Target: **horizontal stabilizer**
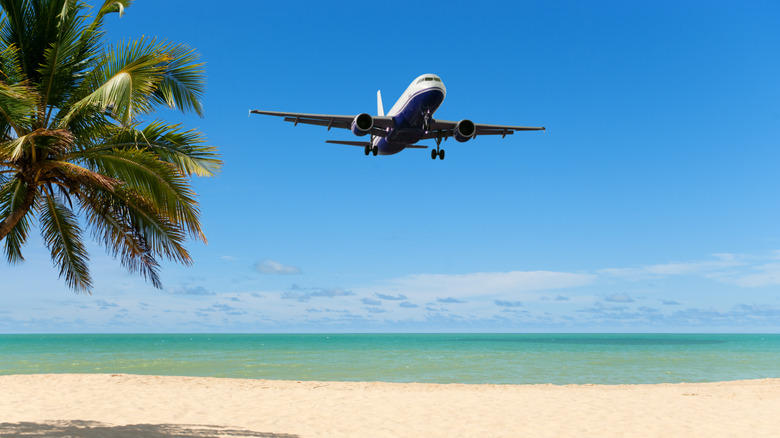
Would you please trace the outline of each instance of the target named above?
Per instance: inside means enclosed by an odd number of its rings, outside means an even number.
[[[365,147],[366,146],[370,146],[370,142],[366,141],[345,141],[331,140],[327,140],[326,143],[337,144],[355,146]]]

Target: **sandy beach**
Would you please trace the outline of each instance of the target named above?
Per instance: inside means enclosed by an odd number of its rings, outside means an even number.
[[[307,382],[189,377],[144,376],[120,374],[45,374],[0,376],[0,437],[44,436],[55,437],[301,437],[540,437],[563,436],[592,437],[619,436],[648,437],[709,437],[776,436],[780,430],[780,379],[712,383],[640,385],[492,385]]]

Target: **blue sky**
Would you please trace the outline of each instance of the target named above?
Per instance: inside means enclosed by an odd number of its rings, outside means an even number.
[[[165,111],[161,116],[204,131],[226,161],[220,177],[196,180],[208,245],[192,242],[193,267],[164,263],[162,291],[127,273],[98,246],[90,245],[95,288],[92,295],[76,295],[65,287],[36,235],[28,242],[23,266],[0,265],[4,301],[0,309],[0,332],[471,332],[780,332],[780,57],[780,6],[775,2],[537,2],[453,2],[425,5],[415,2],[287,2],[231,1],[216,8],[210,1],[137,1],[122,18],[109,19],[111,40],[151,35],[191,45],[203,55],[208,79],[204,119]],[[365,157],[360,149],[323,143],[328,139],[355,139],[351,132],[288,124],[272,117],[246,116],[249,109],[345,114],[374,113],[376,89],[381,89],[388,109],[414,77],[426,72],[440,75],[449,92],[437,118],[548,127],[547,133],[519,133],[506,139],[482,137],[467,143],[446,142],[447,160],[433,162],[427,152],[411,150],[389,157]]]

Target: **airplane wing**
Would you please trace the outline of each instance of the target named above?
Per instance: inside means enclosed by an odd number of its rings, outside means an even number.
[[[496,125],[474,123],[476,130],[474,137],[482,135],[501,135],[502,137],[513,134],[516,131],[545,131],[545,127],[532,127],[518,126]],[[423,135],[423,139],[441,138],[445,139],[453,135],[453,130],[459,121],[449,121],[435,119],[431,121],[429,131]]]
[[[330,140],[325,140],[326,143],[346,145],[353,146],[361,146],[359,147],[371,146],[371,143],[366,141],[352,141]],[[405,148],[410,148],[427,149],[429,146],[421,145],[406,145]]]
[[[326,126],[329,131],[332,128],[351,129],[352,122],[357,115],[341,115],[315,114],[251,110],[249,114],[257,114],[284,117],[284,121],[292,122],[296,125],[299,123],[322,126]],[[369,133],[375,136],[384,137],[388,134],[385,129],[393,126],[393,117],[381,116],[372,116],[373,122],[373,128]]]

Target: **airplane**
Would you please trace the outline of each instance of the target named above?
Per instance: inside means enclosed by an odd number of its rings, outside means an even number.
[[[431,158],[443,160],[445,155],[440,142],[451,137],[460,142],[465,142],[482,135],[510,135],[517,131],[545,131],[545,127],[531,127],[479,124],[467,119],[452,121],[434,119],[433,115],[442,103],[446,95],[446,89],[441,79],[435,74],[425,74],[415,78],[399,99],[385,116],[380,89],[377,93],[377,116],[372,116],[367,113],[355,115],[337,115],[251,110],[250,114],[257,114],[284,117],[284,121],[288,122],[326,126],[328,131],[332,128],[350,129],[356,136],[370,135],[369,141],[355,141],[327,140],[328,143],[363,147],[365,155],[393,155],[405,149],[416,148],[423,149],[429,146],[414,144],[423,139],[435,139],[436,149],[431,151]]]

